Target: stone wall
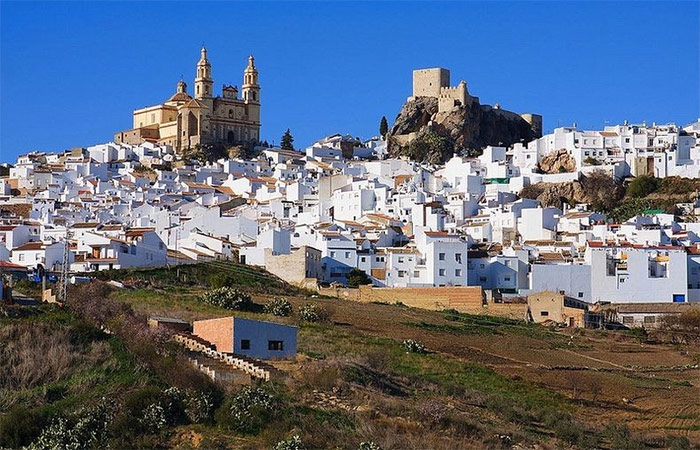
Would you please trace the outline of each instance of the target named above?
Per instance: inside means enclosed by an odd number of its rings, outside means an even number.
[[[486,301],[480,286],[447,287],[418,287],[396,288],[378,288],[370,286],[362,286],[356,289],[346,288],[323,288],[318,290],[320,294],[347,300],[367,303],[372,302],[401,303],[407,306],[431,310],[455,309],[460,312],[475,314],[486,314],[521,319],[526,319],[527,304],[507,304],[490,302]]]
[[[290,254],[278,255],[273,255],[271,249],[265,249],[264,261],[266,270],[287,282],[294,285],[308,284],[307,278],[322,279],[321,256],[321,252],[313,247],[303,246],[294,250]]]
[[[419,69],[413,71],[413,97],[424,97],[422,96],[438,98],[442,87],[448,87],[450,83],[450,74],[449,70],[442,68],[433,68],[429,69]]]

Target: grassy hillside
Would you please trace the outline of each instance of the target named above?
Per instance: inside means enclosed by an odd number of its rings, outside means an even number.
[[[223,264],[215,272],[211,266],[165,269],[120,271],[111,275],[135,287],[127,290],[85,285],[71,292],[69,306],[65,311],[43,306],[35,310],[21,310],[28,316],[1,320],[0,333],[21,344],[9,351],[22,354],[27,341],[59,343],[71,358],[45,358],[46,373],[29,377],[1,376],[0,445],[13,446],[38,440],[40,426],[66,416],[73,422],[63,427],[80,437],[80,423],[89,419],[74,416],[77,407],[95,408],[109,399],[109,412],[80,412],[88,417],[116,417],[92,445],[193,448],[238,448],[269,449],[298,435],[305,448],[380,449],[533,448],[690,448],[700,442],[699,371],[692,365],[700,362],[698,347],[640,343],[639,338],[617,333],[555,331],[518,321],[485,316],[417,310],[400,305],[364,304],[308,296],[259,270]],[[288,375],[284,381],[261,385],[261,391],[216,385],[199,375],[165,337],[144,331],[137,325],[150,313],[193,319],[236,315],[299,325],[299,358],[275,364]],[[224,310],[201,301],[200,294],[220,283],[248,291],[256,305],[245,311]],[[263,313],[262,305],[282,293],[294,308],[291,316],[279,317]],[[9,431],[27,408],[37,411],[36,423],[16,439]],[[328,318],[318,322],[301,321],[299,309],[311,303]],[[411,339],[425,346],[425,352],[410,352],[403,342]],[[206,397],[207,408],[194,399]],[[15,338],[20,333],[29,333],[30,338]],[[240,411],[245,403],[257,406]],[[181,392],[174,399],[171,387]],[[104,325],[112,334],[98,331]]]

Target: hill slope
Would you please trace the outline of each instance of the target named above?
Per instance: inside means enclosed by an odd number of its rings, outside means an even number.
[[[433,312],[386,304],[364,304],[334,299],[314,298],[289,290],[294,312],[289,318],[249,311],[228,311],[199,301],[199,295],[210,287],[206,279],[189,278],[188,285],[181,282],[183,275],[191,277],[203,267],[195,266],[156,273],[152,269],[137,271],[142,279],[151,280],[148,288],[106,289],[85,286],[71,293],[74,304],[63,314],[88,316],[75,324],[102,318],[111,324],[112,338],[125,344],[136,377],[101,388],[99,383],[85,383],[62,392],[62,401],[43,394],[18,398],[10,405],[0,406],[6,417],[14,415],[18,406],[48,408],[55,417],[69,412],[60,401],[92,405],[105,393],[116,401],[118,418],[126,412],[142,418],[153,412],[153,405],[163,403],[168,387],[212,393],[214,414],[198,422],[183,418],[153,430],[138,422],[130,444],[183,448],[271,448],[278,442],[299,435],[306,448],[334,448],[357,449],[362,442],[373,442],[383,449],[429,448],[434,449],[477,448],[592,448],[641,448],[649,445],[687,447],[700,441],[697,400],[699,393],[698,348],[645,343],[623,334],[588,331],[562,333],[519,321],[449,312]],[[145,351],[154,336],[132,332],[124,336],[119,317],[143,318],[150,313],[192,320],[233,315],[299,325],[299,359],[275,364],[288,374],[285,382],[262,385],[276,408],[259,415],[256,427],[240,431],[230,421],[233,400],[242,398],[240,388],[221,386],[213,388],[208,381],[182,374],[192,368],[177,362],[177,352],[165,342]],[[248,290],[258,306],[275,295],[234,281],[249,278],[238,265],[220,264],[208,273],[228,274],[231,286]],[[329,320],[313,323],[302,321],[297,312],[306,303],[324,309]],[[44,306],[41,314],[22,319],[3,319],[1,329],[18,323],[39,324],[56,313]],[[408,338],[424,344],[428,353],[409,352],[401,343]],[[113,442],[115,429],[108,429],[107,442]]]

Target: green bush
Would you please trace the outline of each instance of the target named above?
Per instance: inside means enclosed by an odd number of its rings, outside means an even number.
[[[627,425],[622,425],[612,424],[607,426],[604,433],[610,443],[610,448],[621,450],[641,450],[647,447],[643,441],[631,433]]]
[[[327,313],[324,309],[313,304],[306,304],[299,308],[299,315],[301,319],[307,322],[319,322],[325,320],[327,317]]]
[[[406,339],[408,340],[404,340],[402,344],[406,351],[412,353],[416,353],[423,354],[427,352],[423,344],[415,340],[411,339]]]
[[[214,273],[209,276],[207,280],[209,285],[213,288],[229,287],[235,284],[235,280],[230,276],[224,273],[217,272],[219,273]]]
[[[105,400],[96,406],[83,408],[73,415],[59,417],[50,424],[32,444],[27,447],[28,450],[82,449],[95,448],[105,448],[108,437],[108,429],[112,421],[114,406],[111,402]]]
[[[200,301],[222,308],[232,310],[248,310],[252,305],[252,300],[250,295],[236,289],[228,287],[221,287],[207,292],[200,297]]]
[[[284,298],[279,298],[275,297],[274,299],[269,301],[263,306],[263,310],[265,313],[283,317],[291,315],[293,309],[292,305],[289,301]]]
[[[15,406],[5,414],[0,416],[0,448],[20,448],[28,445],[38,437],[47,424],[47,419],[46,415],[43,411],[35,409],[29,409],[23,406]]]
[[[242,433],[251,434],[255,434],[269,422],[273,415],[277,407],[277,401],[275,397],[264,389],[250,386],[246,386],[239,393],[226,401],[216,413],[217,422],[225,427]]]
[[[627,195],[631,197],[638,198],[646,197],[648,195],[656,191],[660,186],[659,180],[654,177],[646,175],[642,175],[637,177],[628,185],[627,190]]]
[[[369,442],[361,442],[358,447],[358,450],[381,450],[381,447],[375,443],[371,441],[367,441]]]
[[[364,271],[357,268],[353,268],[346,277],[348,286],[353,287],[357,287],[361,285],[368,285],[372,283],[371,279]]]
[[[291,438],[292,439],[280,441],[275,445],[274,450],[306,450],[299,436],[296,435]]]

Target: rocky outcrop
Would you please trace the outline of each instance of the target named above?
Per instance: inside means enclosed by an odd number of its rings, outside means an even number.
[[[561,149],[544,156],[539,163],[539,167],[542,172],[549,174],[561,173],[566,172],[568,173],[576,171],[576,160],[570,155],[569,155],[566,149]]]
[[[405,103],[397,117],[389,133],[389,150],[392,155],[405,155],[410,139],[403,138],[410,133],[420,133],[428,128],[434,133],[448,139],[455,151],[472,154],[479,154],[481,149],[487,145],[508,146],[521,141],[527,142],[537,137],[530,124],[517,114],[504,110],[480,104],[476,101],[469,105],[460,107],[448,112],[439,112],[437,99],[429,97],[419,97]]]
[[[428,124],[432,116],[438,112],[438,99],[431,97],[418,97],[413,101],[409,101],[404,104],[391,129],[389,132],[389,136],[405,135],[410,133],[419,131]]]
[[[542,206],[553,206],[561,209],[564,203],[572,204],[581,203],[591,204],[608,210],[617,205],[624,195],[624,189],[621,184],[616,182],[608,175],[599,170],[572,182],[556,183],[539,183],[527,186],[520,192],[520,197],[538,200]]]

